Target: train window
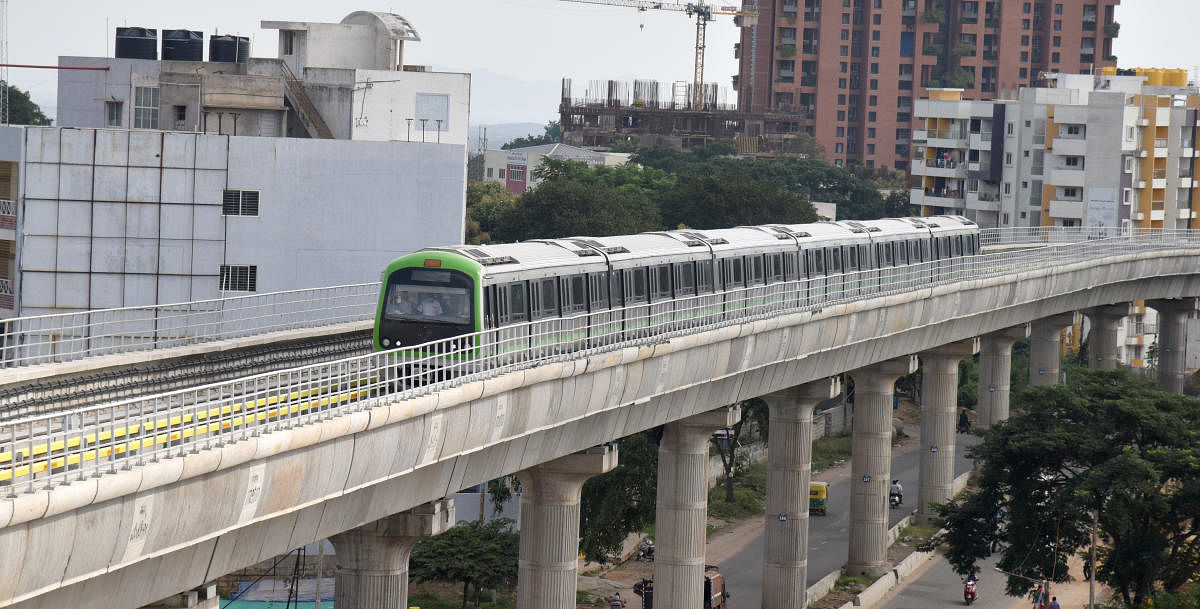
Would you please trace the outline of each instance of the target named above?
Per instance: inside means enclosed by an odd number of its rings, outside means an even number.
[[[783,281],[785,273],[784,270],[783,254],[768,254],[769,267],[768,272],[769,281],[774,282],[778,282]]]
[[[670,300],[672,296],[671,269],[669,263],[652,267],[651,285],[653,301]]]
[[[745,286],[744,275],[744,262],[742,257],[732,257],[721,260],[723,271],[725,289],[733,289]]]
[[[892,243],[883,243],[884,259],[886,266],[894,266],[894,262],[895,263],[893,250]]]
[[[583,275],[573,275],[562,279],[562,309],[564,313],[572,313],[586,310],[588,305]]]
[[[594,311],[603,310],[609,308],[608,295],[608,272],[593,273],[588,275],[589,291],[589,299],[591,310]]]
[[[962,256],[963,253],[962,248],[962,235],[954,235],[951,239],[953,250],[953,254],[956,256]]]
[[[860,269],[858,250],[858,247],[850,246],[847,251],[847,270],[852,271],[856,271]]]
[[[609,277],[610,296],[612,308],[619,308],[624,306],[625,301],[624,297],[625,293],[623,283],[623,275],[624,271],[616,270],[611,273]]]
[[[906,242],[897,242],[894,244],[896,252],[896,263],[899,265],[908,264],[908,250]]]
[[[813,274],[818,275],[825,275],[825,251],[822,249],[818,249],[809,252],[811,259],[810,269]]]
[[[764,259],[762,255],[754,255],[746,257],[749,263],[749,285],[760,285],[764,283]]]
[[[506,304],[505,309],[506,319],[502,319],[502,323],[515,323],[527,321],[529,318],[527,306],[526,283],[522,281],[508,284],[502,287],[506,293],[505,298],[501,300]]]
[[[829,262],[829,269],[830,273],[841,273],[842,269],[841,247],[829,248],[830,257]]]
[[[532,299],[534,319],[540,319],[557,316],[559,315],[558,300],[558,283],[557,278],[545,278],[545,279],[536,280]]]
[[[934,237],[931,241],[932,248],[931,249],[931,255],[930,260],[936,260],[940,259],[940,255],[941,249],[940,244],[940,240]]]
[[[922,261],[928,261],[932,260],[930,248],[930,244],[933,239],[927,240],[922,239],[919,244],[920,246],[920,257]]]
[[[698,288],[701,293],[711,293],[715,291],[714,286],[713,263],[711,260],[697,261],[697,272]]]
[[[870,258],[870,248],[866,245],[854,246],[858,253],[859,269],[867,269],[874,268]]]
[[[949,258],[951,255],[950,237],[939,237],[940,245],[941,258]]]
[[[624,271],[625,279],[625,288],[626,304],[641,303],[647,302],[648,294],[647,269],[643,267],[628,269]]]
[[[694,261],[675,264],[676,286],[676,293],[680,296],[691,296],[696,294],[696,288],[695,265]]]
[[[910,262],[915,263],[920,262],[921,258],[920,253],[920,244],[916,241],[909,241],[907,245],[909,252],[909,258]]]
[[[793,281],[797,279],[797,252],[786,252],[783,257],[785,278],[785,281]]]

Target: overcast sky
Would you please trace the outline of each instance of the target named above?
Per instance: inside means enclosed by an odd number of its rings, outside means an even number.
[[[411,21],[423,40],[406,46],[405,63],[432,65],[436,70],[479,72],[472,102],[472,123],[544,122],[555,117],[558,81],[565,76],[575,79],[577,88],[588,80],[646,78],[666,81],[691,80],[695,24],[681,13],[591,5],[555,0],[377,0],[372,4],[318,0],[198,0],[194,2],[137,0],[14,0],[9,3],[9,63],[55,64],[59,55],[103,56],[112,53],[113,27],[125,25],[252,35],[254,56],[276,57],[277,32],[258,29],[261,20],[280,20],[336,22],[355,9],[397,12]],[[1116,15],[1122,27],[1115,49],[1122,66],[1182,67],[1195,72],[1200,61],[1200,45],[1195,44],[1195,24],[1200,21],[1200,0],[1124,0]],[[709,25],[706,79],[728,88],[737,68],[732,49],[739,36],[730,16]],[[11,69],[10,82],[32,92],[36,101],[52,116],[56,100],[56,72],[49,70]]]

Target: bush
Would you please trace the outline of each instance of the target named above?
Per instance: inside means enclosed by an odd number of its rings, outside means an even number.
[[[851,456],[852,439],[849,430],[838,434],[823,437],[813,442],[812,455],[812,470],[817,471],[826,469],[838,461],[846,459]]]

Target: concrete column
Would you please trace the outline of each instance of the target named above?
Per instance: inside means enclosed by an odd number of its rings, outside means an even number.
[[[920,463],[917,499],[917,520],[926,523],[936,515],[930,511],[929,503],[943,503],[952,497],[956,443],[956,417],[959,362],[979,351],[980,340],[976,338],[945,345],[920,354],[922,369]]]
[[[806,608],[809,498],[809,484],[811,477],[813,410],[818,403],[840,394],[840,382],[837,376],[789,388],[763,397],[770,409],[768,466],[765,508],[762,609],[802,609]]]
[[[574,609],[576,605],[581,490],[585,480],[610,471],[617,466],[618,454],[616,445],[603,445],[570,455],[518,472],[522,487],[517,607],[524,609]]]
[[[655,585],[655,605],[657,609],[693,609],[703,606],[703,582],[706,535],[708,441],[715,430],[732,426],[740,419],[740,407],[732,406],[704,413],[666,425],[659,449],[654,573]]]
[[[1091,322],[1090,338],[1088,343],[1089,367],[1102,370],[1113,370],[1117,368],[1118,329],[1121,319],[1134,313],[1132,304],[1124,304],[1096,307],[1083,311],[1088,317]]]
[[[438,534],[452,527],[456,521],[453,500],[444,499],[416,507],[409,511],[387,517],[330,537],[336,551],[337,565],[335,576],[335,606],[347,609],[408,609],[408,565],[412,547],[422,538]]]
[[[900,377],[914,372],[917,368],[917,357],[913,355],[882,362],[851,372],[855,385],[855,396],[853,424],[849,554],[846,570],[847,574],[879,576],[887,571],[888,489],[890,485],[890,470],[892,451],[892,425],[894,383]]]
[[[1172,393],[1182,394],[1187,378],[1185,355],[1187,341],[1186,332],[1188,315],[1197,310],[1197,298],[1186,298],[1184,299],[1163,299],[1146,301],[1147,306],[1154,308],[1158,314],[1158,359],[1157,363],[1158,383],[1161,388]]]
[[[1041,386],[1054,385],[1060,383],[1060,372],[1062,356],[1061,332],[1074,323],[1074,313],[1068,312],[1033,321],[1031,325],[1030,340],[1030,359],[1029,382],[1030,386]]]
[[[980,347],[977,419],[977,426],[985,429],[1008,418],[1010,393],[1012,348],[1013,344],[1028,337],[1030,332],[1029,324],[1023,324],[985,335],[981,339]]]

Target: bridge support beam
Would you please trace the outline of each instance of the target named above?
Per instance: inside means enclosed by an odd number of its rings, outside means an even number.
[[[977,422],[978,426],[985,429],[1008,418],[1010,401],[1012,345],[1016,342],[1029,337],[1030,329],[1029,324],[1024,324],[982,336],[980,341]]]
[[[878,576],[887,571],[888,492],[891,474],[893,401],[894,384],[897,379],[917,370],[917,357],[912,355],[882,362],[851,372],[855,385],[855,396],[853,426],[849,553],[846,569],[848,574]]]
[[[585,480],[610,471],[617,466],[618,452],[615,445],[601,445],[517,472],[523,487],[522,493],[517,606],[523,609],[573,609],[576,605],[581,490]]]
[[[763,397],[769,407],[770,419],[768,444],[771,448],[768,455],[765,507],[762,609],[802,609],[806,608],[808,542],[809,484],[811,477],[813,410],[817,404],[838,394],[842,390],[837,376],[786,389]]]
[[[1147,306],[1154,308],[1158,314],[1158,359],[1157,363],[1158,383],[1161,388],[1172,393],[1181,394],[1186,383],[1186,364],[1185,360],[1187,319],[1189,314],[1197,310],[1197,298],[1186,298],[1184,299],[1163,299],[1146,301]]]
[[[455,524],[455,511],[452,499],[443,499],[416,507],[411,510],[384,518],[330,537],[336,551],[337,565],[335,576],[335,606],[350,609],[406,609],[408,605],[408,566],[412,548],[420,539],[441,533]]]
[[[1062,355],[1061,332],[1074,323],[1074,312],[1070,312],[1035,320],[1031,323],[1030,344],[1030,359],[1029,382],[1030,386],[1045,386],[1059,384]]]
[[[1130,303],[1096,307],[1083,311],[1091,321],[1091,335],[1088,342],[1088,363],[1089,367],[1102,370],[1115,370],[1118,365],[1117,357],[1118,341],[1118,328],[1122,318],[1135,313]]]
[[[917,520],[928,523],[933,517],[929,503],[940,503],[951,499],[954,475],[954,462],[956,450],[956,423],[959,369],[959,361],[980,351],[980,340],[976,338],[945,345],[920,354],[922,373],[921,403],[920,460],[917,500]]]
[[[703,606],[703,583],[706,543],[708,442],[714,430],[733,426],[740,418],[740,407],[730,406],[667,424],[659,447],[654,574],[655,584],[655,606],[659,609],[692,609]]]

